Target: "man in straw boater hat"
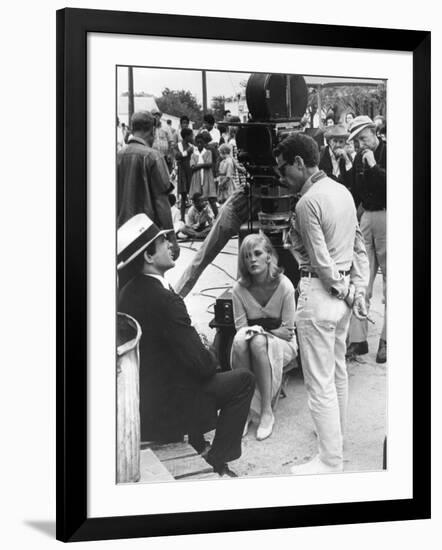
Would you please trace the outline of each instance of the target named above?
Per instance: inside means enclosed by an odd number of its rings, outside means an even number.
[[[325,135],[328,144],[321,153],[319,163],[319,168],[325,172],[327,176],[343,184],[349,189],[351,188],[351,177],[352,161],[345,149],[345,144],[350,134],[342,124],[339,124],[326,128]]]
[[[118,231],[118,270],[124,269],[128,264],[135,263],[137,273],[124,287],[120,293],[118,311],[128,314],[136,319],[140,325],[142,332],[140,343],[140,403],[141,437],[143,441],[171,442],[181,440],[184,435],[189,435],[189,441],[219,475],[237,476],[226,464],[240,457],[242,433],[246,421],[255,384],[253,374],[246,369],[217,373],[218,362],[215,357],[203,344],[190,319],[184,302],[167,283],[163,275],[175,265],[167,235],[170,230],[161,230],[144,214],[139,214],[126,222]],[[208,450],[203,434],[217,427],[211,446]]]
[[[352,172],[353,179],[352,191],[356,204],[363,211],[360,221],[360,225],[369,259],[370,269],[370,278],[366,296],[367,308],[372,295],[374,281],[379,267],[382,273],[384,301],[386,305],[386,286],[387,266],[386,251],[387,247],[386,228],[386,144],[376,134],[376,124],[367,116],[363,115],[355,118],[349,126],[349,140],[354,139],[359,142],[359,150],[354,160]],[[350,326],[348,356],[360,355],[368,353],[367,332],[368,334],[367,320],[361,321],[353,318]],[[385,363],[387,359],[386,318],[385,313],[376,359],[377,363]]]

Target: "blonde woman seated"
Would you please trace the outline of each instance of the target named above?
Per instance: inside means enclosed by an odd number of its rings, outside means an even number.
[[[275,419],[272,410],[272,401],[280,387],[283,368],[296,357],[297,347],[294,333],[295,305],[294,286],[277,265],[277,256],[268,238],[263,234],[250,234],[243,240],[239,252],[238,263],[239,279],[233,289],[233,305],[235,325],[237,332],[233,341],[231,358],[232,368],[244,367],[253,370],[257,385],[252,401],[248,420],[243,433],[247,433],[248,422],[256,418],[259,422],[256,436],[259,441],[271,436]]]

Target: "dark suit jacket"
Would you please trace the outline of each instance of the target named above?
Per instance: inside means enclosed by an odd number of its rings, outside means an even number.
[[[333,175],[333,170],[332,159],[331,161],[329,146],[328,146],[323,149],[320,156],[319,168],[325,172],[327,176],[342,184],[350,190],[351,190],[352,178],[351,170],[346,171],[345,166],[345,161],[342,157],[339,161],[340,174],[339,178]]]
[[[203,392],[203,387],[216,373],[217,363],[214,357],[203,345],[199,336],[192,326],[186,307],[181,297],[164,288],[157,279],[139,273],[121,290],[118,310],[134,317],[140,324],[142,331],[140,343],[140,398],[141,436],[142,440],[165,441],[173,441],[189,433],[204,433],[214,428],[217,415],[215,397]]]
[[[379,144],[374,153],[376,165],[370,168],[362,161],[362,153],[358,153],[355,157],[352,170],[353,182],[352,190],[357,207],[360,203],[365,210],[374,211],[382,210],[386,209],[386,175],[387,147],[386,142],[379,140]]]

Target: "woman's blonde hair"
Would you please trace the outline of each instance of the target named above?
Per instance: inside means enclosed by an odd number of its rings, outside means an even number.
[[[268,274],[271,279],[278,279],[283,272],[283,269],[278,266],[278,256],[273,246],[268,238],[265,234],[260,232],[260,233],[247,235],[242,242],[239,250],[238,259],[239,283],[246,287],[250,287],[252,283],[252,278],[247,267],[246,259],[253,248],[257,245],[261,245],[266,253],[270,255],[269,269]]]

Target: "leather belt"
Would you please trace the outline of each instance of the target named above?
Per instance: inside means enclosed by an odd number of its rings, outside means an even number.
[[[318,276],[316,273],[303,270],[301,270],[300,275],[301,277],[305,277],[318,278]],[[345,271],[341,270],[340,269],[339,273],[344,276],[350,275],[350,270]]]

